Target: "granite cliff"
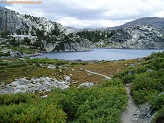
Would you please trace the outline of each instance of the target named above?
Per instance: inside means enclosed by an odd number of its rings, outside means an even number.
[[[64,27],[59,23],[51,21],[43,17],[36,17],[29,15],[24,15],[14,11],[1,7],[0,8],[0,56],[13,56],[11,57],[24,56],[28,54],[45,51],[43,52],[70,51],[80,51],[91,50],[97,47],[114,48],[147,49],[164,49],[164,29],[163,31],[164,23],[164,18],[143,18],[132,21],[118,27],[106,28],[93,29],[89,28],[82,29],[78,29],[70,27]]]
[[[20,14],[14,11],[1,7],[0,8],[0,26],[1,42],[5,45],[9,44],[14,43],[14,46],[19,46],[17,45],[24,47],[28,45],[28,46],[36,49],[41,49],[39,50],[48,52],[57,51],[73,51],[90,50],[92,49],[91,42],[88,40],[77,36],[73,34],[69,35],[69,30],[66,30],[66,28],[60,24],[56,22],[53,22],[45,18],[41,17],[32,17],[34,16]]]
[[[159,29],[153,28],[155,27],[144,25],[146,26],[142,26],[136,25],[138,26],[132,25],[134,26],[129,26],[125,28],[118,31],[115,35],[110,38],[110,42],[107,43],[109,43],[107,47],[112,48],[121,48],[138,49],[160,49],[164,48],[164,36],[163,32],[158,30]]]

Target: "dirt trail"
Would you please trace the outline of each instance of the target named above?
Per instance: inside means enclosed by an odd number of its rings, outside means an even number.
[[[133,84],[128,84],[125,86],[128,98],[128,104],[125,111],[122,113],[121,119],[121,123],[133,123],[133,116],[136,112],[137,110],[137,106],[135,104],[133,99],[131,95],[130,96],[131,86]],[[106,78],[107,79],[111,79],[111,77],[105,75],[95,72],[88,70],[84,70],[89,73],[98,75]]]
[[[123,113],[121,117],[121,123],[133,123],[133,116],[135,113],[137,109],[137,106],[135,104],[133,99],[131,95],[130,96],[131,86],[133,84],[128,84],[124,87],[126,87],[126,89],[128,97],[128,104],[125,111]]]
[[[86,69],[85,71],[89,73],[101,76],[106,78],[107,79],[111,79],[111,77],[105,75],[95,72],[91,71]]]

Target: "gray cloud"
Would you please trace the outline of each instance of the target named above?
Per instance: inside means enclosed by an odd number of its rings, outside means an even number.
[[[132,20],[143,17],[148,17],[153,16],[164,17],[164,1],[162,0],[46,0],[48,1],[43,1],[43,5],[17,5],[15,4],[11,6],[7,6],[7,8],[12,9],[19,12],[24,14],[28,14],[36,16],[42,16],[47,18],[53,21],[57,21],[66,26],[83,27],[89,27],[114,26],[122,24],[130,20]]]

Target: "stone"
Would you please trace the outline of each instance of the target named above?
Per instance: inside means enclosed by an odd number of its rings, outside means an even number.
[[[162,31],[158,30],[158,29],[151,26],[145,25],[129,25],[116,33],[115,35],[110,38],[110,45],[106,47],[111,48],[121,48],[138,49],[163,49],[164,45],[162,41],[161,43],[161,40],[164,40],[163,33]]]
[[[3,87],[4,88],[0,90],[0,94],[7,93],[17,93],[21,92],[24,93],[29,92],[33,93],[37,92],[40,93],[51,92],[51,88],[54,87],[64,89],[68,88],[71,81],[72,81],[70,76],[65,75],[64,78],[64,80],[59,81],[55,78],[46,77],[32,78],[30,79],[32,80],[26,80],[26,78],[21,78],[15,79],[15,81],[10,83]]]
[[[57,66],[53,65],[50,64],[46,67],[52,69],[56,69],[56,67]]]
[[[44,98],[47,98],[49,96],[47,95],[45,95],[40,97]]]
[[[133,73],[133,71],[131,69],[128,73],[128,75],[132,75]]]
[[[0,95],[1,94],[14,93],[15,89],[11,87],[7,87],[3,89],[0,91]]]
[[[85,70],[83,68],[79,68],[80,72],[81,71]]]
[[[153,70],[151,69],[147,69],[146,72],[153,72]]]
[[[69,83],[72,81],[70,76],[65,75],[64,78],[65,81]]]
[[[19,93],[26,93],[26,90],[16,89],[14,92],[14,94]]]
[[[71,69],[71,71],[75,71],[75,69]]]
[[[0,85],[0,87],[4,87],[5,85],[5,83],[3,81]]]
[[[63,90],[69,88],[69,86],[64,84],[65,83],[58,83],[57,86],[57,88],[59,88]]]
[[[93,84],[95,83],[90,82],[86,82],[81,84],[77,87],[80,88],[85,87],[90,88],[95,85]]]

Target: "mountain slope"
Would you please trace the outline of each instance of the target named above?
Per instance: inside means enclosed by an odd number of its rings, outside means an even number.
[[[150,26],[139,26],[132,25],[134,26],[129,26],[125,28],[118,31],[115,35],[110,38],[110,41],[108,45],[109,48],[121,48],[138,49],[160,49],[164,48],[164,34],[160,31],[157,29]]]
[[[120,26],[112,27],[112,29],[119,29],[134,25],[140,25],[141,26],[148,25],[161,30],[164,30],[164,18],[154,17],[142,17],[144,18],[140,18],[130,22],[128,22]],[[109,27],[108,29],[110,29]]]
[[[3,41],[3,45],[9,44],[15,47],[18,47],[23,45],[23,47],[28,46],[33,49],[39,49],[42,51],[50,52],[53,51],[77,51],[90,50],[92,49],[90,41],[72,34],[68,34],[68,32],[65,27],[60,24],[56,22],[53,22],[45,18],[41,17],[35,17],[28,15],[23,15],[11,10],[1,7],[0,8],[0,33],[2,38],[1,40],[1,44]],[[0,47],[1,48],[3,49],[3,47]]]
[[[110,28],[104,28],[94,29],[90,28],[86,29],[78,29],[70,27],[63,27],[60,23],[54,22],[42,17],[35,17],[28,15],[18,14],[20,13],[1,7],[0,8],[0,39],[1,37],[0,44],[0,56],[7,56],[9,55],[14,57],[17,56],[25,56],[23,55],[19,55],[24,53],[29,54],[35,52],[39,52],[46,51],[44,52],[65,51],[80,51],[91,50],[96,47],[115,48],[124,48],[147,49],[160,49],[164,48],[164,31],[161,30],[164,28],[164,18],[143,18],[132,21],[125,24],[121,26]]]

